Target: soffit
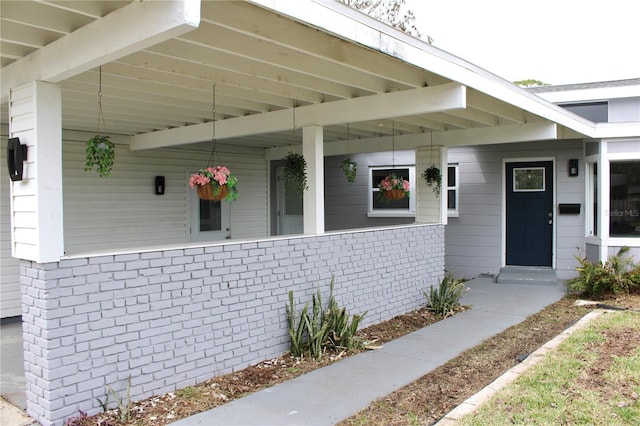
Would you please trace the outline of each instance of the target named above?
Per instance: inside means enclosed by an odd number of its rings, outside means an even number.
[[[400,60],[391,55],[351,41],[252,3],[236,1],[202,1],[201,22],[197,29],[102,65],[102,108],[107,132],[130,136],[193,126],[215,121],[288,110],[295,123],[295,108],[452,83],[453,79]],[[23,59],[33,52],[129,4],[125,1],[3,1],[1,7],[0,55],[2,67]],[[548,122],[545,118],[468,86],[466,108],[400,117],[333,124],[324,129],[325,140],[330,142],[358,138],[363,139],[381,136],[464,130]],[[95,68],[62,81],[63,129],[97,132],[99,69]],[[225,142],[249,147],[268,148],[300,144],[300,129],[246,136]],[[7,123],[7,106],[3,104],[2,122]],[[415,40],[414,45],[434,48]]]

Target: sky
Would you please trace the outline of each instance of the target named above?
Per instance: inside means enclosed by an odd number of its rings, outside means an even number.
[[[531,0],[526,2],[519,0],[406,0],[407,6],[414,12],[419,30],[433,37],[433,45],[483,68],[509,81],[532,79],[554,85],[606,81],[633,78],[640,78],[640,0]]]

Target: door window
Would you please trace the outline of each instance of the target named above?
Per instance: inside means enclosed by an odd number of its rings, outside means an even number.
[[[287,190],[284,179],[284,167],[278,167],[276,171],[277,185],[277,204],[278,208],[277,213],[278,218],[277,227],[277,235],[284,235],[299,234],[303,233],[304,224],[303,221],[303,197],[297,192]]]
[[[189,241],[211,241],[222,240],[231,238],[231,233],[229,225],[229,203],[225,201],[215,201],[203,200],[199,198],[196,191],[188,188],[189,194],[187,198],[189,215],[188,237]]]
[[[536,191],[545,191],[545,172],[543,167],[537,167],[533,168],[513,168],[513,192]]]

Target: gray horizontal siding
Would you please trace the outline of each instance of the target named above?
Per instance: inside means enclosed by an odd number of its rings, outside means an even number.
[[[63,154],[65,253],[70,254],[102,250],[184,243],[188,241],[188,214],[187,205],[190,189],[187,183],[188,173],[207,167],[209,153],[186,149],[168,149],[132,152],[125,146],[116,146],[116,157],[112,175],[102,179],[94,172],[84,172],[84,143],[66,141],[63,145]],[[266,163],[262,157],[236,154],[224,154],[224,162],[238,178],[239,199],[231,204],[230,228],[233,238],[260,237],[267,235]],[[166,187],[164,195],[154,195],[154,180],[157,175],[165,176]]]
[[[368,175],[370,166],[391,166],[393,162],[393,154],[388,152],[344,156],[325,157],[325,227],[327,231],[402,224],[407,224],[415,222],[415,217],[394,218],[390,217],[368,217]],[[350,158],[358,163],[356,179],[353,184],[348,183],[341,169],[341,163],[345,158]],[[415,165],[415,153],[411,151],[395,152],[395,165]]]
[[[452,148],[448,150],[448,162],[459,164],[459,178],[460,182],[459,205],[460,215],[456,218],[450,218],[446,230],[446,266],[448,270],[455,270],[457,275],[469,278],[482,274],[497,274],[502,264],[502,245],[503,159],[521,159],[539,157],[555,157],[556,177],[557,203],[581,203],[582,207],[580,215],[564,215],[556,217],[556,259],[559,278],[574,274],[576,263],[574,256],[578,253],[578,248],[584,249],[584,163],[580,161],[580,177],[568,177],[567,168],[569,158],[582,158],[582,142],[578,140],[571,141],[553,141]]]

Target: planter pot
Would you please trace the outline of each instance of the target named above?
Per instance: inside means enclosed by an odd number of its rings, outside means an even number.
[[[200,199],[212,201],[218,201],[222,200],[227,197],[228,191],[227,185],[223,185],[218,188],[217,194],[214,194],[214,190],[213,186],[209,184],[210,185],[197,185],[197,192]]]
[[[394,188],[394,189],[383,191],[383,195],[386,199],[391,200],[398,200],[403,199],[406,195],[405,191],[401,189],[398,189]]]

